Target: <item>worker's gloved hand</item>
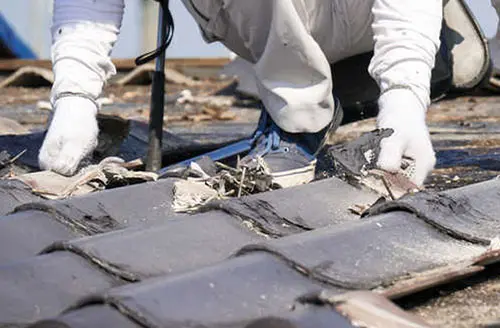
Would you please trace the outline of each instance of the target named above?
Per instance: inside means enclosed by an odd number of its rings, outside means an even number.
[[[54,103],[54,114],[39,155],[39,164],[42,169],[49,169],[65,175],[71,175],[75,173],[81,161],[97,147],[98,127],[96,116],[98,107],[91,99],[97,99],[101,93],[104,83],[117,72],[109,56],[117,39],[122,20],[124,9],[124,0],[102,0],[96,1],[84,0],[55,0],[53,10],[52,39],[51,56],[54,75],[54,81],[51,92],[51,99]],[[69,96],[74,94],[83,96]]]
[[[403,156],[411,158],[415,160],[415,171],[411,178],[412,182],[421,187],[425,179],[434,167],[436,160],[425,119],[426,109],[414,94],[409,89],[394,89],[388,91],[381,96],[379,100],[379,113],[377,119],[377,124],[378,128],[390,128],[395,131],[390,137],[386,138],[381,141],[381,150],[377,164],[380,168],[394,173],[400,169]]]
[[[55,102],[55,112],[39,154],[39,164],[42,169],[51,170],[64,175],[73,175],[76,171],[80,162],[96,148],[98,139],[98,126],[96,117],[97,111],[96,104],[90,100],[82,97],[74,96],[61,98]]]

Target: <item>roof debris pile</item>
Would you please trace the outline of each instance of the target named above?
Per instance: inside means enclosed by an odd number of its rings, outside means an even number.
[[[0,115],[5,117],[0,145],[0,326],[54,327],[114,326],[123,327],[289,327],[429,327],[436,322],[457,328],[468,314],[475,325],[490,323],[500,318],[499,310],[474,318],[474,308],[460,310],[460,321],[452,315],[415,317],[423,311],[395,305],[423,290],[440,290],[440,286],[491,270],[500,261],[498,212],[500,187],[498,157],[500,134],[498,98],[485,95],[446,100],[433,105],[429,112],[429,122],[439,163],[424,192],[409,182],[413,163],[408,159],[398,174],[383,173],[375,167],[380,140],[393,132],[389,130],[374,130],[373,119],[343,125],[320,155],[316,182],[284,190],[272,184],[266,167],[245,168],[233,163],[212,162],[206,158],[162,177],[142,171],[148,132],[146,123],[149,89],[133,83],[149,83],[148,66],[135,71],[122,72],[103,94],[100,122],[99,148],[75,177],[66,177],[38,170],[37,156],[49,111],[39,108],[36,103],[48,99],[48,88],[3,87],[6,97],[0,100]],[[163,149],[165,165],[172,165],[251,135],[257,124],[260,102],[240,94],[233,78],[207,78],[203,69],[180,65],[173,67],[181,76],[170,72]],[[490,305],[500,301],[492,296]]]
[[[132,162],[126,163],[121,158],[115,157],[107,157],[98,164],[88,166],[84,168],[77,174],[71,177],[66,177],[50,171],[37,172],[11,177],[15,180],[18,180],[31,187],[33,193],[47,199],[64,199],[73,196],[82,195],[96,191],[144,182],[157,180],[158,175],[152,172],[134,171],[128,169],[140,164]]]
[[[280,189],[281,187],[273,183],[271,173],[263,162],[251,167],[239,165],[239,160],[234,168],[219,162],[212,162],[208,157],[203,157],[197,162],[193,162],[187,167],[174,168],[165,176],[184,178],[188,181],[177,181],[174,186],[174,199],[173,206],[177,212],[189,212],[197,210],[215,200],[225,199]],[[380,141],[392,134],[392,130],[376,130],[364,134],[356,140],[335,145],[325,148],[320,169],[316,171],[317,180],[329,177],[337,177],[356,187],[373,190],[384,199],[395,200],[409,193],[418,192],[419,188],[410,181],[412,170],[413,161],[409,159],[405,160],[400,171],[395,173],[388,172],[377,169],[375,164],[380,152]]]
[[[321,171],[317,173],[321,176],[326,175],[333,169],[334,175],[353,185],[361,187],[369,188],[379,193],[385,198],[395,200],[409,193],[418,192],[420,188],[411,182],[410,180],[414,173],[414,161],[409,158],[404,158],[399,172],[393,173],[377,169],[376,164],[380,151],[380,143],[382,139],[391,136],[393,132],[391,129],[382,129],[365,133],[358,138],[350,142],[346,142],[335,145],[328,148],[324,157],[325,163],[321,165],[326,171]]]
[[[239,197],[278,189],[280,188],[272,184],[272,175],[262,166],[257,166],[253,168],[239,167],[234,168],[219,162],[211,163],[216,168],[211,175],[207,174],[198,163],[194,162],[187,168],[183,170],[179,173],[187,179],[179,181],[174,184],[174,200],[172,205],[176,212],[189,212],[194,211],[214,200],[227,199],[233,197]],[[210,162],[210,158],[202,158],[206,162]]]

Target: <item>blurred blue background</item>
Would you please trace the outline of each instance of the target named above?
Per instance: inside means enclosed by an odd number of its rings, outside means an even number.
[[[3,15],[13,26],[15,30],[40,58],[50,58],[50,35],[49,28],[51,23],[52,7],[52,0],[0,0],[0,11]],[[126,0],[126,11],[123,26],[119,40],[112,54],[114,58],[131,58],[154,47],[155,41],[157,15],[154,2],[150,0]],[[176,24],[176,31],[172,45],[168,52],[167,57],[228,57],[228,51],[220,44],[205,44],[194,21],[184,8],[180,0],[172,0],[171,7]],[[489,0],[466,0],[477,17],[487,37],[491,37],[495,34],[498,20],[497,16]]]

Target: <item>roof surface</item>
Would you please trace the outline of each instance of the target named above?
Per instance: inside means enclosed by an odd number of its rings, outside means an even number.
[[[491,273],[500,257],[497,235],[500,230],[499,207],[500,180],[495,179],[498,171],[498,100],[494,97],[475,96],[448,100],[435,104],[430,113],[430,127],[438,154],[438,167],[430,178],[427,191],[371,206],[380,198],[375,192],[355,187],[325,172],[324,179],[307,185],[221,201],[194,214],[175,213],[172,208],[174,178],[116,188],[61,200],[45,200],[30,186],[14,180],[0,179],[0,326],[67,327],[107,326],[112,327],[350,327],[354,326],[395,327],[460,326],[466,311],[446,320],[431,315],[418,305],[409,306],[422,292],[470,276],[489,276],[488,281],[495,280]],[[252,132],[258,112],[239,103],[230,109],[239,115],[230,121],[216,120],[194,124],[189,119],[169,124],[165,143],[165,154],[184,156],[178,149],[190,147],[192,154],[209,149]],[[38,128],[48,112],[36,108],[35,102],[46,97],[48,89],[32,89],[26,93],[18,88],[8,88],[6,92],[16,96],[14,101],[1,104],[0,115],[22,122],[21,127]],[[147,88],[135,87],[114,87],[106,92],[118,94],[112,104],[101,111],[139,119],[147,99]],[[21,171],[36,164],[36,153],[44,134],[0,136],[0,147],[13,155],[27,149],[15,163]],[[142,156],[144,151],[144,124],[133,122],[125,139],[120,139],[120,155],[129,160]],[[367,120],[342,127],[331,142],[336,143],[354,138],[373,128],[373,121]],[[492,311],[472,323],[487,323],[498,318],[499,312]],[[107,121],[107,131],[121,130],[123,122]],[[217,89],[213,81],[191,88]],[[353,208],[369,208],[362,217]],[[482,300],[487,304],[495,304],[495,297]],[[168,85],[170,91],[179,90],[180,86]]]

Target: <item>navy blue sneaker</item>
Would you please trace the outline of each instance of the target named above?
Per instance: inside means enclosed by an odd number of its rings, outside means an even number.
[[[251,170],[258,169],[272,176],[272,183],[276,186],[283,188],[309,183],[315,178],[316,156],[323,146],[328,138],[329,134],[333,133],[338,127],[342,121],[343,113],[338,101],[336,101],[336,106],[333,119],[324,129],[316,133],[288,133],[279,128],[270,117],[264,109],[259,120],[259,126],[254,136],[255,143],[250,152],[239,161],[238,166],[241,168],[245,167]]]

